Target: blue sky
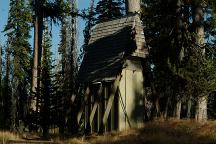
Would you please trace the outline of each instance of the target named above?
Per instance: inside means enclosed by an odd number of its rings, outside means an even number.
[[[6,40],[5,34],[2,32],[7,22],[8,15],[9,5],[10,0],[1,0],[0,3],[0,45],[4,45]],[[57,49],[59,41],[59,31],[60,27],[58,26],[54,26],[53,24],[53,35],[52,39],[53,45],[52,50],[55,54],[57,53]],[[84,21],[80,18],[79,19],[78,27],[79,29],[79,34],[78,32],[79,38],[78,36],[79,48],[82,44],[83,40],[82,31],[85,25]],[[77,0],[78,2],[78,9],[82,10],[83,9],[89,7],[90,3],[90,0]],[[33,36],[30,40],[31,45],[33,42]],[[96,0],[97,3],[98,0]]]
[[[0,43],[2,46],[5,41],[5,38],[3,33],[2,32],[4,28],[5,23],[6,24],[8,16],[9,1],[10,0],[4,0],[4,3],[3,1],[3,0],[0,2]]]

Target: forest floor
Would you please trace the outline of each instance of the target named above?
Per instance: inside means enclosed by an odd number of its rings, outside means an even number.
[[[172,119],[168,120],[158,120],[151,122],[147,123],[143,128],[137,129],[130,129],[125,131],[119,132],[113,132],[102,135],[93,134],[89,136],[86,136],[62,140],[58,140],[58,138],[54,138],[53,140],[45,142],[43,143],[52,143],[52,142],[60,144],[65,144],[63,143],[70,144],[216,144],[216,121],[209,121],[205,124],[198,123],[193,120],[177,120]],[[17,140],[22,142],[23,138],[14,134],[7,132],[0,132],[0,144],[9,140]]]

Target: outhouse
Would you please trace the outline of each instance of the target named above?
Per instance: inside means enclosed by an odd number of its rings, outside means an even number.
[[[148,50],[145,42],[145,38],[142,23],[138,14],[131,14],[120,18],[97,24],[92,30],[90,40],[80,67],[77,80],[80,85],[84,85],[85,87],[83,98],[77,115],[77,120],[79,124],[84,121],[84,125],[85,129],[91,132],[101,132],[115,130],[123,130],[129,128],[137,128],[142,126],[144,122],[144,82],[145,80],[144,75],[145,69],[144,64],[148,54]]]

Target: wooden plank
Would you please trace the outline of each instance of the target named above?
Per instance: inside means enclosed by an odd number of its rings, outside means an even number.
[[[108,100],[107,107],[103,116],[103,124],[104,126],[107,122],[108,117],[112,107],[114,100],[115,95],[119,85],[121,76],[119,75],[116,79],[114,83],[113,88],[112,88],[110,96]]]
[[[123,98],[122,98],[120,90],[118,90],[118,93],[120,98],[120,102],[123,112],[125,115],[126,120],[130,128],[131,128],[131,125],[130,120],[127,113],[126,108],[126,104],[124,104]]]
[[[99,104],[98,101],[100,99],[103,89],[102,84],[101,84],[98,91],[97,95],[96,100],[92,109],[89,120],[89,121],[91,125],[94,118],[98,105]]]
[[[111,131],[114,130],[115,124],[115,104],[113,104],[112,108],[111,109],[110,122],[110,129]],[[115,103],[115,97],[114,99],[114,103]]]
[[[90,98],[91,103],[90,101],[91,105],[91,106],[90,110],[92,111],[93,107],[94,107],[94,103],[96,99],[96,95],[92,95],[91,100]],[[95,130],[95,123],[94,121],[91,125],[89,123],[90,126],[91,132],[92,134]],[[90,113],[91,116],[91,112]]]
[[[90,93],[90,89],[91,88],[87,87],[84,98],[84,101],[82,101],[81,108],[79,112],[78,111],[77,120],[78,125],[79,124],[83,113],[85,108],[85,104],[88,99],[88,97]]]
[[[73,93],[71,97],[71,101],[72,105],[74,104],[77,94],[75,94]],[[78,94],[81,90],[81,87],[78,88]]]
[[[96,110],[98,106],[98,101],[96,101],[93,106],[90,116],[89,120],[90,124],[92,123],[94,116],[96,112]]]
[[[104,111],[106,109],[107,105],[107,103],[109,95],[109,92],[110,88],[109,90],[108,85],[106,82],[104,89],[104,103],[103,101],[104,105]],[[104,127],[104,132],[108,131],[108,125],[107,123]]]
[[[98,105],[97,112],[97,124],[98,132],[100,132],[100,128],[102,123],[103,111],[102,103],[100,100]]]
[[[91,132],[91,127],[89,121],[89,119],[91,111],[92,107],[91,109],[92,105],[91,107],[91,100],[93,96],[94,98],[95,93],[94,88],[95,90],[95,86],[91,88],[91,90],[90,95],[89,95],[85,104],[85,115],[84,120],[85,130],[85,134],[90,134]]]

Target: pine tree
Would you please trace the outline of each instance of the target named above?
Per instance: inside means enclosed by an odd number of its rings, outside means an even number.
[[[95,17],[94,4],[94,0],[91,0],[91,4],[88,10],[87,9],[87,14],[85,14],[86,16],[85,15],[86,19],[86,22],[85,27],[83,31],[84,39],[84,45],[83,43],[82,50],[80,56],[80,60],[82,60],[83,55],[86,49],[90,39],[90,32],[91,28],[95,25]]]
[[[170,97],[172,102],[169,104],[171,117],[172,113],[179,118],[183,116],[194,117],[191,112],[192,108],[190,107],[195,104],[200,96],[207,96],[208,92],[205,90],[212,91],[212,87],[215,84],[214,79],[215,73],[213,69],[215,64],[214,59],[214,52],[211,39],[206,45],[203,45],[204,40],[204,36],[208,36],[213,37],[215,27],[212,21],[213,14],[210,6],[204,10],[201,6],[209,6],[198,0],[198,5],[194,5],[194,1],[185,1],[177,0],[173,1],[169,0],[165,1],[153,1],[143,0],[143,22],[145,25],[145,32],[146,40],[151,47],[150,52],[149,62],[153,67],[150,72],[152,76],[151,82],[153,86],[152,91],[155,91],[153,95],[153,100],[167,101],[165,99]],[[204,12],[208,12],[210,16],[204,21],[203,16]],[[160,105],[155,107],[161,107],[161,109],[165,109],[166,104],[161,102]],[[187,112],[181,110],[183,110],[180,105],[187,105]],[[210,29],[205,31],[205,35],[204,35],[203,26]],[[202,50],[206,50],[208,52],[201,56]],[[171,93],[165,93],[167,88],[169,90],[171,87]],[[208,78],[208,82],[204,80]],[[196,100],[192,102],[191,99]],[[197,16],[195,17],[195,12]]]
[[[146,0],[143,0],[142,15],[143,22],[145,26],[145,35],[146,41],[151,48],[150,51],[150,55],[148,60],[149,62],[149,72],[148,76],[152,92],[152,101],[153,105],[152,112],[152,116],[162,116],[161,114],[166,117],[171,115],[171,108],[174,112],[174,107],[173,105],[176,98],[177,100],[180,84],[179,82],[175,83],[177,81],[181,81],[177,77],[173,70],[175,68],[175,64],[177,55],[177,47],[172,47],[172,43],[174,43],[175,30],[177,21],[176,20],[176,1],[166,0],[167,1],[157,0],[150,1]],[[173,65],[170,68],[170,62]],[[152,64],[153,68],[150,67]]]
[[[110,20],[111,19],[119,18],[119,17],[123,16],[123,5],[122,7],[123,2],[118,0],[100,0],[97,4],[96,9],[95,9],[97,16],[98,14],[96,23],[98,23]]]
[[[0,104],[2,101],[2,47],[0,43]]]
[[[14,102],[14,98],[12,94],[12,89],[10,76],[11,70],[11,52],[10,43],[9,45],[10,40],[9,39],[6,49],[6,72],[5,77],[3,81],[3,95],[4,101],[3,99],[4,107],[4,128],[10,130],[14,130],[15,128],[15,115],[14,106],[15,108]]]
[[[59,48],[58,50],[61,57],[60,64],[61,66],[59,72],[59,77],[58,81],[59,85],[58,87],[59,101],[59,125],[60,129],[59,130],[61,134],[64,134],[65,130],[65,112],[63,106],[64,108],[65,94],[66,94],[65,89],[65,83],[67,70],[66,69],[67,55],[67,51],[66,53],[68,46],[68,36],[67,38],[68,32],[68,18],[65,17],[62,22],[61,29],[60,34],[61,32],[60,38],[61,36],[60,45],[59,43]]]
[[[51,46],[51,41],[49,33],[48,24],[48,19],[45,24],[45,28],[43,41],[42,52],[42,60],[41,73],[41,80],[40,78],[41,83],[40,87],[41,103],[40,112],[41,126],[43,130],[43,136],[46,137],[48,136],[48,130],[50,125],[52,124],[51,119],[51,109],[50,111],[51,105],[51,100],[53,95],[52,88],[53,88],[52,77],[51,73],[52,69],[52,65],[51,54],[50,50],[52,45]]]
[[[3,101],[4,103],[3,98],[3,94],[2,90],[3,92],[2,78],[2,47],[0,43],[0,115],[2,115],[2,117],[0,119],[0,127],[1,129],[3,125],[4,113],[3,108],[4,110],[3,106],[4,105]]]
[[[0,43],[0,100],[2,96],[2,47]]]
[[[62,22],[61,31],[61,39],[59,47],[59,52],[61,56],[61,71],[60,69],[61,78],[60,80],[61,84],[58,92],[61,96],[62,97],[59,96],[61,102],[60,115],[60,131],[62,134],[65,133],[73,133],[77,131],[76,126],[76,121],[75,110],[72,109],[71,101],[71,97],[72,95],[73,97],[76,92],[75,87],[75,83],[77,71],[78,70],[77,63],[77,57],[78,53],[77,46],[77,32],[78,28],[77,21],[77,17],[76,15],[73,15],[69,16],[65,16]],[[71,0],[68,4],[70,5],[71,11],[74,14],[77,10],[77,4],[76,0],[72,1]]]
[[[11,62],[9,67],[11,67],[11,75],[10,80],[12,84],[12,94],[11,98],[14,100],[11,100],[13,105],[12,105],[14,113],[15,115],[15,111],[18,111],[14,117],[16,118],[16,125],[19,126],[20,120],[24,121],[26,113],[27,103],[27,97],[28,91],[27,87],[29,86],[29,81],[30,59],[30,45],[28,41],[30,28],[30,24],[31,18],[30,13],[27,6],[26,7],[27,2],[24,0],[11,0],[10,5],[9,15],[8,22],[4,30],[9,40],[10,45],[8,46],[10,47],[7,53],[8,57],[8,61],[10,61],[10,53],[12,54],[11,58]]]
[[[40,85],[44,82],[39,79],[43,77],[43,75],[49,74],[48,73],[48,72],[44,73],[43,68],[43,62],[44,56],[43,39],[45,38],[43,34],[44,29],[44,19],[49,19],[50,23],[54,22],[55,23],[62,20],[65,12],[69,12],[67,10],[67,4],[68,3],[63,0],[47,1],[49,0],[44,0],[40,1],[35,1],[32,6],[33,6],[34,14],[34,54],[33,59],[32,80],[32,84],[31,88],[32,92],[31,107],[35,116],[36,120],[35,122],[38,124],[38,120],[41,113],[44,114],[44,109],[46,111],[48,110],[47,105],[48,103],[49,105],[49,98],[45,99],[43,93],[41,93],[41,89],[45,89]],[[44,135],[48,134],[47,133],[47,128],[43,122]],[[41,121],[45,122],[44,119],[44,115],[43,116],[43,120]],[[41,100],[44,100],[44,102],[40,103]],[[41,107],[41,104],[44,104],[42,105],[46,107]],[[49,93],[50,97],[51,93]],[[44,88],[47,89],[49,88]]]
[[[51,21],[55,23],[62,20],[63,17],[66,12],[69,13],[68,10],[67,2],[66,2],[63,0],[57,0],[53,1],[43,0],[37,1],[39,0],[35,0],[33,4],[32,2],[32,9],[34,13],[33,17],[34,17],[33,21],[34,25],[34,47],[33,62],[32,75],[31,92],[32,90],[31,109],[32,109],[37,112],[39,100],[38,88],[40,87],[40,83],[38,79],[40,77],[41,71],[40,72],[41,64],[42,49],[43,29],[43,19],[46,18],[51,18]]]
[[[71,101],[71,97],[75,95],[76,90],[75,89],[75,84],[78,67],[77,66],[77,51],[78,53],[77,46],[77,32],[78,30],[77,19],[78,21],[77,16],[73,16],[72,14],[72,16],[68,18],[68,26],[69,32],[68,30],[67,37],[69,38],[67,44],[68,44],[66,50],[66,56],[64,76],[64,91],[66,92],[65,95],[64,104],[65,118],[65,122],[67,129],[65,130],[69,133],[73,133],[77,132],[76,116],[75,112],[76,113],[74,109],[72,109]],[[78,1],[74,0],[70,2],[72,12],[76,12],[77,10],[77,2]]]
[[[39,93],[38,92],[40,83],[38,79],[40,76],[41,58],[42,47],[43,25],[43,16],[44,14],[43,9],[43,5],[45,2],[45,0],[43,0],[39,1],[35,0],[33,4],[34,16],[34,47],[33,60],[32,77],[31,89],[32,97],[30,101],[32,110],[37,112],[38,110],[39,97]]]

